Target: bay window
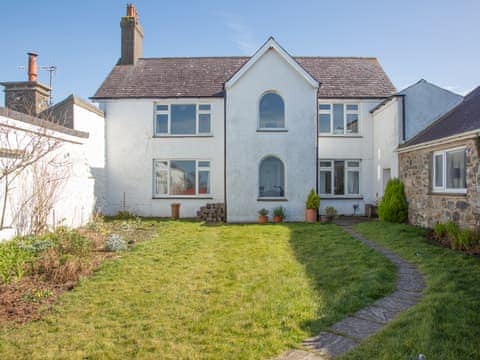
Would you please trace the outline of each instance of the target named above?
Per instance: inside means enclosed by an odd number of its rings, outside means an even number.
[[[433,153],[433,191],[438,192],[453,192],[466,193],[466,153],[465,148],[458,148],[444,151],[438,151]]]
[[[209,194],[211,190],[210,161],[190,160],[153,160],[153,197],[183,196],[193,196]]]
[[[319,161],[319,192],[321,195],[334,196],[358,196],[360,192],[359,184],[360,178],[359,176],[360,172],[360,160],[322,160]]]
[[[156,136],[181,135],[191,136],[198,135],[211,135],[211,104],[155,104],[155,119],[154,132]]]
[[[335,135],[358,134],[359,132],[359,104],[352,104],[334,103],[330,104],[322,103],[319,106],[318,120],[319,124],[318,125],[319,133],[324,135],[331,134]]]

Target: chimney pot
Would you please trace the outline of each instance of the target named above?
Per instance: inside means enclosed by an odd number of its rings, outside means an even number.
[[[32,82],[36,82],[38,78],[38,74],[37,59],[38,54],[32,52],[28,52],[30,53],[27,53],[29,57],[28,66],[28,81]]]

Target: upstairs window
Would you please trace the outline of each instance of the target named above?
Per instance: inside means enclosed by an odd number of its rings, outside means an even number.
[[[359,189],[360,161],[356,160],[319,160],[319,192],[321,195],[334,196],[348,196],[359,195]]]
[[[433,190],[436,192],[451,192],[466,193],[466,151],[464,147],[459,149],[456,149],[434,152],[433,157]]]
[[[284,164],[280,159],[270,156],[263,159],[260,164],[259,173],[259,197],[263,198],[280,197],[285,197],[285,183]]]
[[[155,104],[155,136],[161,136],[176,135],[180,136],[209,135],[211,134],[211,104]]]
[[[359,104],[343,104],[339,103],[331,104],[321,103],[319,106],[318,124],[319,133],[325,135],[329,134],[338,135],[359,134]]]
[[[263,95],[260,101],[259,108],[259,129],[285,129],[285,115],[284,102],[282,98],[278,94],[274,93],[268,93]]]

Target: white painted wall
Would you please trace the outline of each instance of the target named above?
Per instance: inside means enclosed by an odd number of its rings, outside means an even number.
[[[319,135],[318,140],[318,158],[328,160],[360,160],[360,196],[326,197],[322,195],[320,209],[320,213],[324,213],[326,207],[332,206],[336,209],[338,214],[351,215],[354,213],[353,205],[359,205],[356,214],[364,214],[365,203],[372,203],[375,199],[375,193],[373,185],[374,171],[373,140],[374,136],[373,131],[373,120],[370,111],[382,100],[378,99],[363,100],[355,99],[319,99],[319,103],[345,103],[358,104],[360,113],[359,124],[359,134],[351,135]]]
[[[171,215],[171,203],[181,203],[181,217],[195,217],[198,209],[207,203],[224,201],[224,100],[219,98],[200,98],[202,99],[122,100],[103,101],[101,107],[105,111],[106,137],[107,201],[108,205],[105,209],[105,213],[113,215],[124,208],[123,200],[125,196],[125,209],[133,213],[143,216],[167,217]],[[153,199],[153,159],[180,160],[211,160],[211,196],[207,197],[182,199],[177,198]],[[212,137],[153,137],[154,103],[171,104],[211,104]]]
[[[316,156],[315,152],[316,136],[316,89],[310,84],[274,50],[268,50],[227,92],[227,104],[226,115],[227,119],[226,140],[227,219],[230,222],[249,222],[256,221],[258,217],[257,211],[262,208],[272,209],[279,206],[285,207],[287,211],[287,221],[299,221],[304,220],[305,203],[309,190],[315,187]],[[286,201],[258,201],[259,187],[259,166],[262,159],[269,155],[275,155],[283,161],[286,171]],[[261,96],[268,91],[275,91],[283,97],[285,107],[287,132],[257,132],[258,122],[258,107]]]

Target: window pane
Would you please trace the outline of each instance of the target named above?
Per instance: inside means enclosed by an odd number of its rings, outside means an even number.
[[[168,161],[155,161],[154,164],[154,192],[157,195],[164,195],[168,193]]]
[[[333,107],[333,123],[334,133],[337,134],[343,134],[344,132],[344,108],[343,104],[334,104]]]
[[[198,172],[199,176],[198,174],[199,180],[199,194],[209,194],[210,192],[210,171],[203,170]]]
[[[358,114],[347,114],[347,133],[358,133]]]
[[[196,105],[171,105],[171,134],[196,134]]]
[[[279,95],[272,93],[268,93],[263,96],[260,102],[259,110],[260,122],[259,124],[260,128],[285,128],[284,115],[284,103],[282,99]]]
[[[359,161],[348,161],[347,164],[348,167],[359,167]]]
[[[199,110],[211,110],[211,105],[207,104],[200,104],[199,106]]]
[[[347,174],[347,182],[348,184],[347,189],[347,193],[350,194],[359,194],[359,171],[348,171]]]
[[[320,161],[320,165],[318,166],[323,167],[331,167],[331,161]]]
[[[159,134],[164,134],[168,133],[168,115],[166,114],[160,114],[156,115],[156,133]]]
[[[348,111],[358,111],[358,105],[356,104],[347,104],[346,107]]]
[[[331,105],[329,104],[320,104],[319,107],[320,110],[329,110],[331,109]]]
[[[435,156],[435,165],[434,163],[435,169],[434,171],[435,175],[435,187],[443,187],[443,155],[440,154]]]
[[[168,111],[168,105],[156,105],[156,111]]]
[[[335,161],[334,164],[334,194],[337,195],[343,195],[345,194],[344,185],[344,178],[345,174],[344,169],[344,161]]]
[[[199,114],[199,133],[209,133],[211,132],[210,121],[210,114]]]
[[[330,114],[319,114],[319,132],[322,133],[330,133],[331,131],[331,118]]]
[[[321,170],[320,172],[319,181],[319,190],[320,194],[330,194],[332,193],[331,188],[332,184],[331,183],[331,176],[332,172],[330,171]]]
[[[170,161],[170,195],[195,195],[195,186],[196,182],[195,167],[195,161]]]
[[[466,188],[465,159],[465,153],[464,149],[459,151],[449,152],[446,153],[447,179],[447,188],[452,189],[462,189]]]
[[[210,167],[210,161],[199,161],[198,164],[199,167]]]
[[[259,197],[282,197],[285,195],[284,176],[284,166],[282,162],[277,158],[273,157],[267,157],[262,161],[260,165],[259,188]]]

